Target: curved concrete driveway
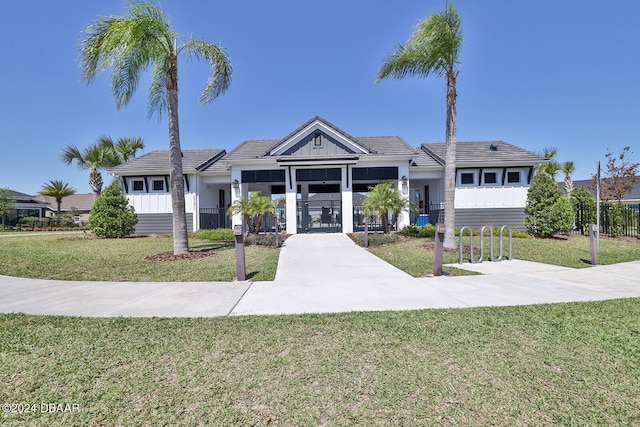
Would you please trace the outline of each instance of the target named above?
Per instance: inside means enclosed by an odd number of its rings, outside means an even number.
[[[371,310],[386,310],[511,305],[598,300],[640,296],[640,261],[579,270],[515,260],[498,263],[465,264],[464,268],[479,270],[484,276],[413,278],[357,246],[346,236],[338,234],[319,234],[315,235],[293,235],[283,245],[275,282],[204,282],[172,283],[108,282],[76,282],[26,279],[0,276],[0,312],[15,312],[85,316],[200,317],[259,314],[314,313]]]

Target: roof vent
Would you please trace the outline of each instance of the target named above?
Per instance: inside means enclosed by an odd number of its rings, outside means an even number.
[[[498,151],[498,146],[493,144],[491,144],[490,147],[490,151]]]

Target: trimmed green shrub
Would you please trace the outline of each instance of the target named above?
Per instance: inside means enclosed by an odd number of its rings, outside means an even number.
[[[531,186],[528,191],[528,195],[525,210],[526,217],[525,224],[530,234],[537,237],[551,237],[555,234],[560,233],[568,233],[574,228],[574,214],[571,203],[556,183],[549,175],[542,173],[538,173],[535,177]]]
[[[269,233],[267,234],[251,234],[245,237],[245,244],[247,245],[268,246],[275,247],[275,233]],[[281,245],[290,235],[284,233],[280,233],[279,240]]]
[[[231,229],[211,229],[209,230],[201,230],[196,234],[198,238],[211,240],[216,241],[234,241],[235,237],[234,236],[234,231]]]
[[[106,188],[96,200],[90,214],[88,225],[91,230],[97,237],[104,238],[122,238],[131,235],[135,230],[138,219],[132,206],[128,206],[128,202],[118,182],[116,180]]]
[[[401,240],[402,236],[399,234],[392,233],[388,234],[373,233],[369,233],[368,240],[370,246],[377,246],[386,244],[395,243]],[[354,233],[352,236],[353,240],[360,246],[364,246],[364,233]]]
[[[427,224],[423,226],[419,226],[413,225],[405,226],[400,232],[401,235],[409,237],[434,237],[436,228],[434,224]]]

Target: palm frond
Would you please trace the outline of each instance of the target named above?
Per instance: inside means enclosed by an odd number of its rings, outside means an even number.
[[[70,145],[63,148],[61,155],[61,159],[65,164],[70,165],[75,159],[81,169],[86,169],[81,165],[83,157],[81,152],[77,146],[73,145]]]
[[[407,43],[399,46],[386,57],[377,74],[377,82],[389,77],[399,79],[409,76],[426,77],[431,74],[441,77],[447,73],[454,71],[459,64],[459,53],[461,49],[463,38],[460,18],[454,6],[448,3],[447,9],[438,14],[432,15],[420,22]]]
[[[225,50],[218,46],[207,42],[202,39],[196,39],[192,37],[180,48],[185,50],[190,58],[194,58],[199,60],[204,59],[209,62],[211,69],[211,74],[207,81],[205,88],[200,94],[199,103],[204,104],[211,103],[221,95],[228,90],[231,82],[232,74],[232,67],[230,59]]]
[[[173,49],[174,32],[162,10],[151,3],[131,1],[129,13],[124,16],[116,16],[102,17],[88,26],[84,32],[84,37],[80,43],[80,63],[82,70],[82,79],[90,83],[97,73],[112,67],[112,89],[118,109],[127,105],[138,85],[142,72],[159,57],[166,55]]]
[[[575,162],[571,161],[567,161],[562,164],[562,170],[565,175],[569,176],[574,173],[576,169]]]
[[[166,89],[167,79],[168,59],[166,56],[162,59],[156,60],[156,65],[153,70],[149,91],[149,100],[147,112],[147,116],[150,120],[155,114],[159,120],[167,110],[167,87]]]

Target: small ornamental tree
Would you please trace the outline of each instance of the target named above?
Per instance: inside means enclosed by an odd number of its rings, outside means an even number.
[[[571,203],[557,184],[547,173],[538,173],[534,179],[531,186],[528,191],[528,195],[525,210],[526,217],[525,224],[530,234],[537,237],[551,237],[555,234],[560,233],[569,233],[573,228],[574,218],[574,214]]]
[[[631,161],[630,158],[633,154],[630,150],[630,146],[625,146],[619,156],[610,151],[606,154],[607,160],[606,170],[600,184],[600,193],[602,201],[617,201],[619,205],[625,197],[633,188],[638,179],[637,175],[640,168],[640,163]],[[597,176],[592,176],[592,189],[596,189]]]
[[[5,217],[15,209],[14,200],[11,191],[7,188],[0,188],[0,217],[2,225],[2,229],[5,230]]]
[[[362,204],[365,214],[370,215],[379,215],[381,219],[383,230],[385,234],[390,232],[395,226],[401,212],[409,207],[409,200],[402,197],[398,191],[394,187],[394,182],[386,182],[375,185],[366,196]]]
[[[254,192],[248,197],[242,197],[234,201],[229,210],[229,215],[231,216],[238,214],[242,215],[248,228],[248,232],[255,234],[259,233],[262,226],[262,222],[265,214],[275,214],[276,210],[274,204],[269,197],[261,195],[261,192]]]
[[[133,207],[129,206],[127,201],[118,182],[114,181],[113,183],[103,190],[100,196],[96,199],[89,218],[88,225],[92,232],[97,236],[101,238],[122,238],[131,235],[135,230],[135,225],[139,222]]]

